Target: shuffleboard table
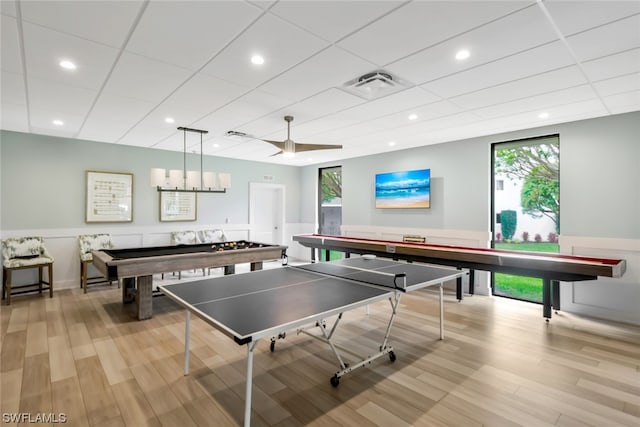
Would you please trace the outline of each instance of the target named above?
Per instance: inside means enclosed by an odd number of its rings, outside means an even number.
[[[372,254],[397,260],[404,260],[450,266],[470,270],[469,280],[471,293],[473,293],[474,275],[475,270],[513,274],[543,279],[543,316],[548,320],[552,315],[552,309],[560,310],[560,300],[559,281],[579,281],[594,280],[600,277],[621,277],[626,270],[626,260],[575,256],[552,253],[526,252],[494,249],[404,242],[315,234],[305,235],[295,235],[291,238],[304,246],[312,249],[312,260],[315,261],[315,249],[323,249],[344,252],[348,257],[350,253],[359,254]],[[462,300],[462,288],[460,280],[457,287],[457,299]]]
[[[142,320],[152,317],[153,275],[163,273],[218,267],[224,267],[226,275],[234,273],[236,264],[250,263],[251,271],[262,270],[263,261],[285,259],[287,246],[267,244],[242,240],[225,242],[201,244],[99,250],[93,251],[93,265],[109,280],[123,280],[123,303],[136,302],[138,320]]]

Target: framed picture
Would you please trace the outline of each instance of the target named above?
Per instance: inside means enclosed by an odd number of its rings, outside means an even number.
[[[132,222],[133,218],[133,207],[132,203],[133,197],[133,174],[129,173],[103,172],[97,171],[86,171],[86,202],[85,221],[89,223],[112,222]]]
[[[164,191],[159,193],[160,195],[160,221],[164,222],[175,221],[193,221],[197,220],[197,194],[194,192],[178,192]]]
[[[385,209],[430,208],[430,169],[422,169],[399,172],[383,173],[375,175],[375,207]]]

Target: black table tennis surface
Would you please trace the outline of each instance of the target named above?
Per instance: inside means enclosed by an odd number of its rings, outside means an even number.
[[[232,338],[239,344],[245,344],[254,340],[274,335],[301,325],[390,297],[393,292],[404,292],[440,283],[450,275],[452,281],[461,274],[453,269],[379,259],[349,258],[343,260],[286,267],[161,286],[160,291]],[[405,275],[405,279],[392,277],[399,274]],[[378,272],[389,273],[385,275],[375,274]]]

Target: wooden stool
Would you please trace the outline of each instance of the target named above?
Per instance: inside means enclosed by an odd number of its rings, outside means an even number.
[[[18,294],[36,291],[36,285],[39,293],[42,293],[43,290],[49,289],[50,299],[53,295],[53,262],[41,264],[8,268],[3,266],[3,290],[2,299],[6,299],[7,305],[10,305],[12,289],[15,290],[21,289],[13,294]],[[12,286],[12,271],[16,270],[29,269],[31,268],[38,268],[38,282],[30,284],[26,284],[17,286]],[[46,267],[48,270],[48,281],[43,280],[43,272]]]
[[[54,259],[47,251],[44,245],[44,241],[42,237],[20,237],[16,238],[9,238],[2,241],[3,269],[3,284],[2,299],[6,299],[8,306],[11,301],[12,290],[21,289],[20,291],[13,293],[17,294],[37,291],[42,294],[43,289],[49,289],[50,298],[53,296],[53,265]],[[38,268],[38,282],[30,284],[14,286],[12,282],[12,274],[14,270],[32,269],[33,268]],[[48,281],[43,280],[43,272],[46,267],[48,270]]]

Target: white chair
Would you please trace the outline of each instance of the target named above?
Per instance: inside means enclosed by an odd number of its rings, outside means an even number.
[[[3,286],[2,299],[6,299],[7,305],[10,305],[12,289],[12,272],[15,270],[37,268],[39,278],[37,283],[29,284],[25,285],[13,286],[13,289],[26,288],[25,290],[15,292],[16,294],[37,291],[41,294],[43,289],[49,289],[50,299],[53,295],[53,257],[49,254],[44,245],[44,241],[42,237],[21,237],[17,238],[9,238],[2,241],[3,271]],[[43,281],[43,272],[45,268],[48,270],[48,281]]]
[[[189,230],[190,231],[179,231],[171,233],[171,245],[189,245],[196,244],[200,243],[197,232]],[[181,272],[178,272],[178,278],[181,279]],[[205,275],[205,269],[203,269],[203,275]]]
[[[102,276],[88,276],[89,267],[93,260],[92,250],[113,249],[113,243],[110,234],[87,234],[83,235],[79,235],[78,239],[80,254],[80,284],[86,294],[89,285],[100,284],[111,284],[113,282]],[[120,284],[118,280],[118,288]]]
[[[207,229],[199,231],[199,238],[202,243],[215,243],[226,242],[227,238],[224,232],[224,230],[220,229]],[[208,270],[208,274],[210,274],[211,267]]]

